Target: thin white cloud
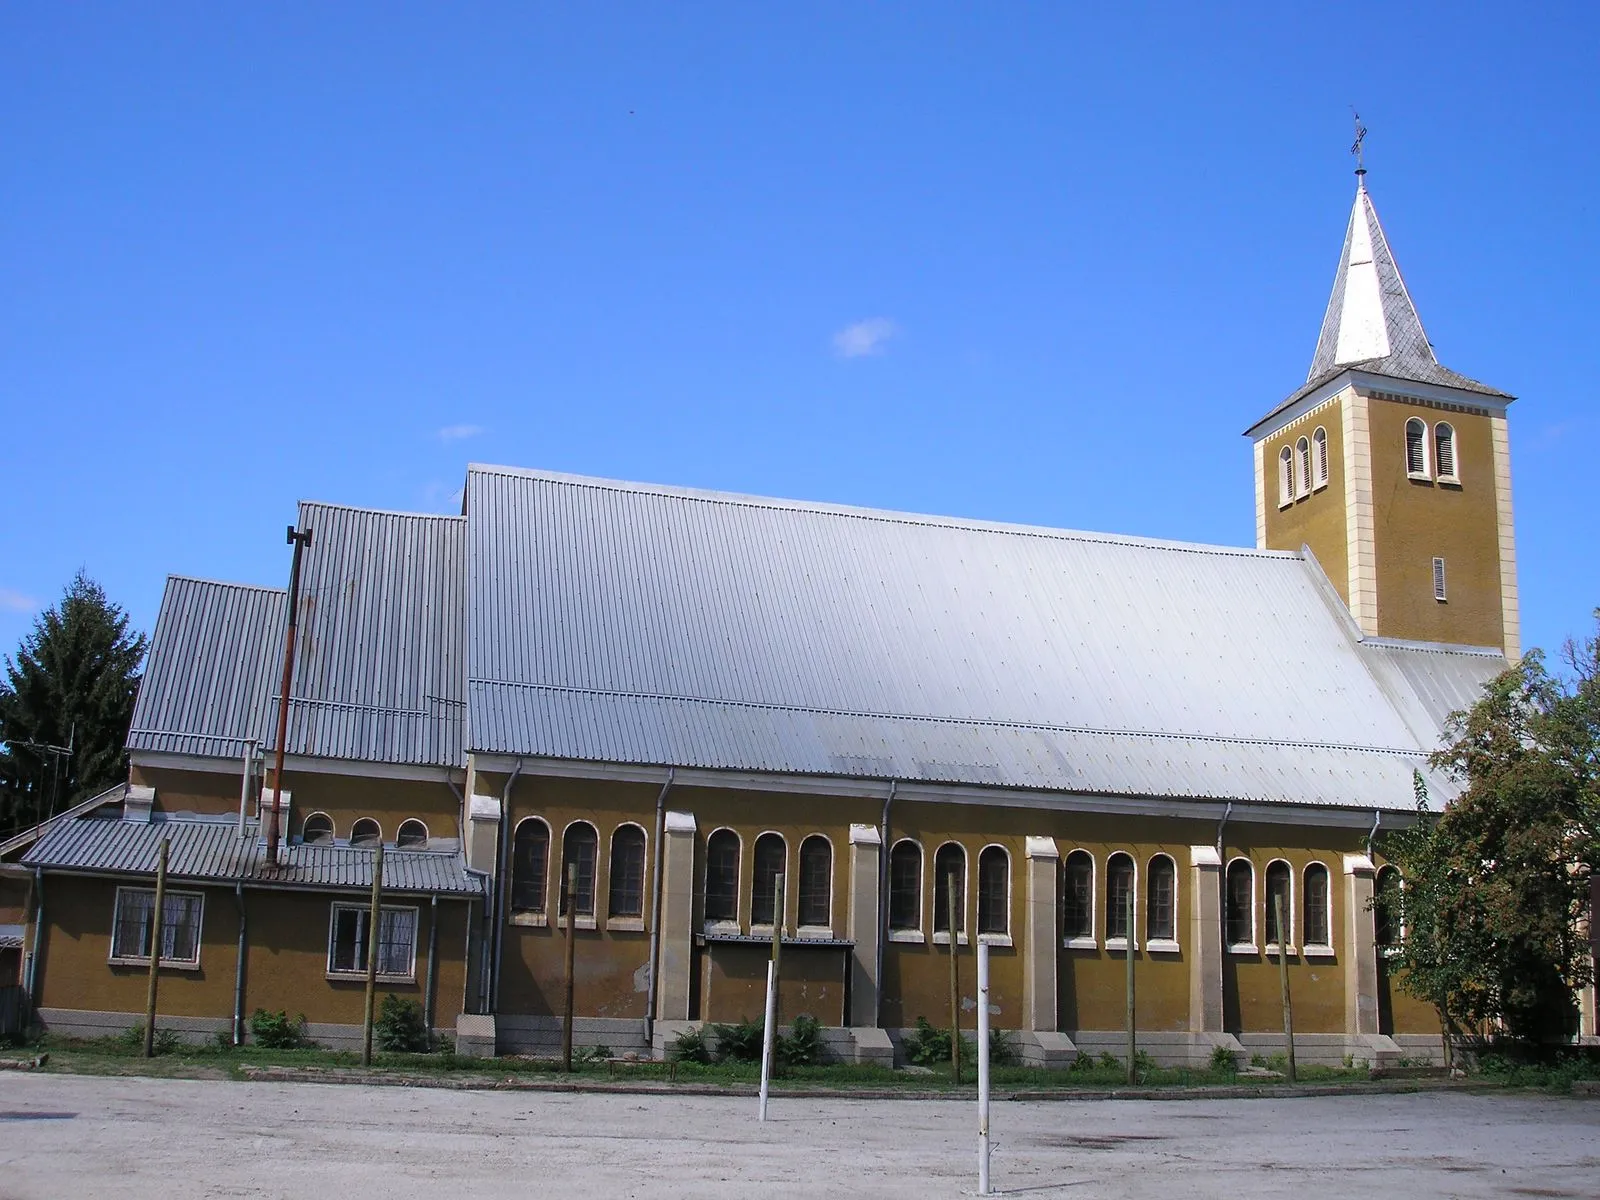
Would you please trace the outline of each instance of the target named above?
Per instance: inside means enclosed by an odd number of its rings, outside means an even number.
[[[835,333],[832,340],[835,352],[839,357],[849,359],[882,354],[885,350],[887,342],[899,331],[895,321],[885,317],[873,317],[856,322]]]
[[[39,601],[28,595],[13,589],[0,587],[0,610],[18,613],[32,613],[42,607]]]
[[[439,429],[436,434],[439,440],[449,442],[470,438],[486,432],[483,427],[471,424],[458,424],[444,427]]]

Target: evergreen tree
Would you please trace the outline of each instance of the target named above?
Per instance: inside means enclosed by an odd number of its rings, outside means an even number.
[[[0,835],[26,828],[122,780],[127,772],[124,745],[132,716],[146,644],[144,635],[129,632],[127,614],[109,601],[99,586],[80,572],[67,587],[59,603],[43,612],[13,658],[7,655],[0,690]],[[70,755],[49,749],[70,747]]]

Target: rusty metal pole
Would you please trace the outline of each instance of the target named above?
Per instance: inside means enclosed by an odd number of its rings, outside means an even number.
[[[154,1036],[158,989],[158,977],[164,925],[164,898],[169,852],[169,839],[163,838],[160,844],[155,884],[154,906],[151,921],[150,959],[143,1043],[143,1057],[152,1058],[154,1051]]]
[[[381,924],[381,895],[383,868],[383,847],[381,842],[376,849],[373,866],[373,879],[370,899],[368,929],[368,947],[364,1015],[362,1065],[371,1066],[375,1005],[375,994]]]
[[[1287,1077],[1291,1083],[1296,1081],[1296,1065],[1289,975],[1287,959],[1288,931],[1284,921],[1283,900],[1280,894],[1274,897],[1278,939],[1278,952],[1282,1010],[1287,1052]]]
[[[287,735],[288,716],[296,637],[300,571],[302,550],[312,544],[312,529],[301,532],[289,525],[286,539],[293,547],[290,584],[288,598],[285,650],[280,692],[273,784],[273,799],[270,807],[266,832],[268,865],[275,867],[277,863],[279,836],[279,815]]]
[[[947,876],[947,904],[950,954],[949,958],[951,1026],[951,1055],[954,1083],[959,1086],[961,1080],[961,1040],[959,1024],[959,980],[957,955],[959,934],[958,923],[958,875],[951,871]]]
[[[568,864],[565,885],[565,981],[564,1014],[562,1033],[562,1070],[570,1074],[572,1068],[574,1008],[575,954],[575,915],[578,869],[577,863]]]

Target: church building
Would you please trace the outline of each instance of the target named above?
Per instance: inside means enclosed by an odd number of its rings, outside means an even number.
[[[955,952],[965,1027],[975,1024],[974,944],[991,945],[993,1019],[1031,1064],[1056,1065],[1124,1047],[1126,956],[1136,958],[1138,1044],[1160,1063],[1207,1063],[1215,1048],[1280,1053],[1279,958],[1288,959],[1300,1061],[1438,1056],[1438,1018],[1394,986],[1370,897],[1399,880],[1382,859],[1382,832],[1412,820],[1416,773],[1439,804],[1455,787],[1427,765],[1447,719],[1520,654],[1506,395],[1438,363],[1361,180],[1308,378],[1247,431],[1255,453],[1256,547],[1213,546],[766,498],[483,465],[468,468],[461,515],[413,515],[305,501],[297,513],[305,547],[282,779],[272,771],[287,624],[285,590],[170,577],[130,732],[128,781],[0,847],[0,886],[17,899],[22,978],[43,1025],[70,1035],[115,1033],[141,1021],[152,940],[161,937],[160,1023],[189,1035],[245,1037],[255,1008],[306,1014],[311,1037],[333,1046],[359,1041],[368,949],[376,937],[379,989],[418,1001],[439,1038],[466,1054],[550,1053],[559,1042],[565,977],[564,882],[574,867],[576,1043],[659,1054],[695,1023],[758,1018],[774,927],[784,940],[780,1011],[817,1017],[833,1057],[888,1063],[919,1016],[948,1025],[950,955]],[[170,864],[163,913],[154,914],[153,877],[163,843]],[[367,900],[382,845],[381,917],[371,929]],[[286,837],[270,859],[266,826],[276,803]]]

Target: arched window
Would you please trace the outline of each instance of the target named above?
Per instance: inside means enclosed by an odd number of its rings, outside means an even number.
[[[1165,854],[1153,856],[1149,864],[1147,884],[1147,941],[1176,941],[1176,867],[1173,859]]]
[[[1289,505],[1294,500],[1293,473],[1293,450],[1286,445],[1280,450],[1279,461],[1280,507]]]
[[[302,842],[309,845],[328,845],[334,841],[335,832],[333,820],[325,813],[315,812],[307,815],[302,828]]]
[[[1313,487],[1319,488],[1328,485],[1330,477],[1330,465],[1327,430],[1319,426],[1312,435],[1313,449]]]
[[[350,843],[351,847],[368,848],[375,848],[382,844],[382,834],[380,825],[376,820],[369,818],[363,818],[356,821],[352,827]]]
[[[576,821],[568,826],[563,837],[562,870],[557,882],[561,900],[558,915],[565,916],[567,887],[570,867],[577,866],[574,892],[574,915],[593,918],[595,913],[598,834],[594,826],[584,821]]]
[[[933,927],[935,932],[950,933],[949,908],[951,893],[950,887],[953,876],[957,933],[966,929],[965,896],[966,859],[963,847],[959,843],[947,842],[938,849],[935,858],[935,877]]]
[[[420,819],[408,819],[402,823],[397,832],[396,841],[396,849],[425,849],[429,839],[427,827]]]
[[[1254,945],[1254,888],[1253,869],[1250,861],[1240,858],[1229,864],[1226,877],[1225,939],[1229,946],[1247,947]]]
[[[922,901],[921,883],[922,853],[920,845],[908,838],[894,844],[890,858],[889,926],[891,930],[914,931],[921,929]]]
[[[1288,946],[1289,941],[1279,926],[1278,914],[1280,905],[1285,926],[1292,930],[1294,922],[1292,888],[1291,884],[1292,874],[1289,864],[1282,860],[1274,860],[1268,864],[1266,871],[1265,917],[1266,941],[1271,946]]]
[[[1399,870],[1392,866],[1384,866],[1377,874],[1375,882],[1374,930],[1375,944],[1380,951],[1396,947],[1403,937],[1403,926],[1400,912],[1402,880]]]
[[[1458,481],[1457,461],[1455,431],[1449,423],[1441,422],[1435,425],[1435,460],[1438,479],[1453,482]]]
[[[979,934],[1009,934],[1010,878],[1010,857],[1003,847],[990,845],[980,853],[978,868],[978,901],[977,924]]]
[[[814,834],[802,840],[799,855],[798,925],[825,929],[831,925],[832,857],[831,846],[827,838],[819,834]]]
[[[1327,867],[1320,863],[1312,863],[1306,867],[1304,874],[1303,895],[1303,942],[1306,947],[1327,947],[1331,945],[1331,924],[1329,874]]]
[[[776,876],[785,873],[786,843],[780,834],[769,832],[758,837],[754,849],[754,875],[752,887],[751,921],[753,925],[771,925],[775,923],[776,892]],[[791,880],[786,883],[786,891],[792,894],[793,886]]]
[[[550,831],[545,822],[536,816],[520,821],[513,838],[512,854],[511,908],[515,912],[528,912],[542,915],[546,911],[547,873],[550,839]]]
[[[1109,857],[1106,870],[1106,936],[1108,941],[1128,939],[1130,932],[1129,913],[1130,901],[1134,894],[1135,878],[1134,861],[1129,854],[1118,852]]]
[[[1063,883],[1063,938],[1069,939],[1094,939],[1094,863],[1091,855],[1082,849],[1071,852],[1065,861]]]
[[[611,847],[608,892],[608,917],[639,918],[643,916],[646,840],[644,829],[632,823],[620,825],[614,832]]]
[[[1309,440],[1302,435],[1296,442],[1295,481],[1295,493],[1297,498],[1309,495],[1311,487],[1311,478],[1312,458]]]
[[[1415,478],[1432,478],[1429,468],[1426,424],[1421,419],[1413,417],[1407,421],[1405,428],[1406,456],[1406,467],[1408,476]]]
[[[737,922],[738,914],[740,842],[737,835],[730,829],[720,829],[711,834],[707,842],[706,870],[704,892],[704,920],[709,923],[717,922],[728,923]]]

